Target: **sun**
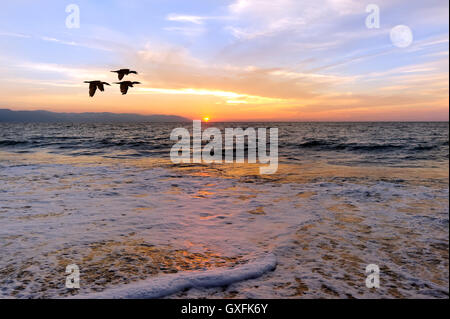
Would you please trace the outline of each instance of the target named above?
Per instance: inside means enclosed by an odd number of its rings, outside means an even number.
[[[204,117],[203,120],[204,122],[208,122],[210,120],[209,117]]]

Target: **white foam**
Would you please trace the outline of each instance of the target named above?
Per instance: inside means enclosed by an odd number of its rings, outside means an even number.
[[[233,268],[208,270],[206,271],[187,271],[178,273],[159,276],[136,283],[130,284],[96,293],[92,293],[74,296],[75,298],[100,299],[138,299],[161,298],[178,292],[186,289],[195,288],[208,288],[225,286],[237,282],[260,277],[267,272],[275,269],[277,263],[276,256],[271,253],[263,257],[254,260],[244,265]]]
[[[398,183],[374,179],[335,181],[322,180],[306,183],[245,183],[236,179],[202,175],[191,175],[160,168],[100,164],[84,165],[47,163],[21,166],[19,162],[0,170],[0,269],[15,269],[14,273],[2,277],[0,297],[32,298],[55,297],[66,295],[64,269],[58,268],[60,257],[80,267],[82,285],[79,293],[84,296],[105,285],[109,279],[102,271],[110,271],[117,276],[105,292],[87,296],[91,298],[147,298],[164,296],[198,298],[214,296],[228,296],[226,292],[211,287],[235,282],[230,290],[238,292],[236,298],[267,298],[296,296],[295,285],[299,277],[308,288],[307,296],[324,297],[321,285],[325,283],[343,296],[374,297],[371,293],[362,293],[358,285],[348,286],[343,279],[350,272],[340,265],[342,252],[349,251],[364,262],[381,264],[395,270],[405,282],[430,286],[433,273],[423,276],[423,272],[407,275],[385,251],[384,238],[398,238],[397,252],[415,268],[421,259],[410,257],[418,243],[423,245],[421,249],[448,244],[448,186],[430,187],[407,182]],[[137,252],[140,244],[153,245],[160,252],[167,252],[168,261],[177,262],[176,252],[214,256],[243,260],[262,252],[275,252],[278,262],[277,271],[256,280],[244,280],[264,273],[268,268],[258,258],[248,265],[205,272],[185,272],[181,274],[150,278],[146,281],[121,287],[115,286],[122,279],[136,280],[147,272],[139,271],[139,275],[121,271],[118,265],[107,263],[110,250]],[[85,278],[83,272],[92,270],[93,262],[84,259],[94,248],[105,243],[114,243],[95,253],[102,267],[92,278]],[[332,240],[342,247],[332,259],[322,259],[332,253],[321,247],[329,247]],[[430,208],[411,211],[410,205],[432,199],[434,203]],[[32,283],[17,291],[25,269]],[[340,218],[348,215],[358,217],[360,222],[341,224]],[[405,296],[421,296],[409,285],[400,292]],[[325,278],[314,269],[324,269],[335,274],[335,279]],[[60,280],[54,288],[42,283],[52,277]],[[302,227],[317,222],[309,235]],[[443,262],[437,269],[445,276],[448,270]],[[360,281],[360,266],[350,279]],[[322,229],[326,223],[332,224],[334,217],[338,226]],[[405,230],[412,236],[400,236],[398,230]],[[204,265],[195,262],[189,265],[195,269]],[[193,287],[185,294],[177,294],[180,290]],[[427,255],[430,261],[441,255]],[[313,238],[315,242],[304,242],[305,238]],[[162,266],[152,259],[153,267]],[[372,232],[360,236],[360,230]],[[124,263],[128,255],[124,254],[120,262]],[[296,196],[304,193],[313,194],[309,196]],[[139,262],[131,266],[144,267]]]

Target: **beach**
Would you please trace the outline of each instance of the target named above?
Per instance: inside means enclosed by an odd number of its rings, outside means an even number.
[[[209,123],[218,127],[279,127],[279,171],[270,175],[259,175],[259,164],[204,164],[175,164],[170,161],[170,131],[178,125],[138,124],[0,124],[0,294],[2,298],[128,297],[195,298],[448,298],[448,123]],[[368,264],[380,265],[380,289],[367,289],[365,269]],[[80,289],[65,288],[66,268],[71,263],[80,267]]]

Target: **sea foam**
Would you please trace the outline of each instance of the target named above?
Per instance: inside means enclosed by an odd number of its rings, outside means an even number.
[[[218,269],[202,271],[187,271],[174,274],[163,275],[148,279],[143,281],[105,290],[101,292],[74,296],[75,298],[100,299],[140,299],[161,298],[178,292],[186,289],[195,288],[209,288],[229,285],[236,282],[257,278],[270,271],[276,269],[277,260],[274,254],[270,253],[266,255],[255,259],[244,265],[226,269]]]

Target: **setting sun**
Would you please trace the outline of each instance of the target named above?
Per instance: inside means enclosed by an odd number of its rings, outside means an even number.
[[[204,122],[208,122],[209,121],[209,117],[204,117],[203,120]]]

